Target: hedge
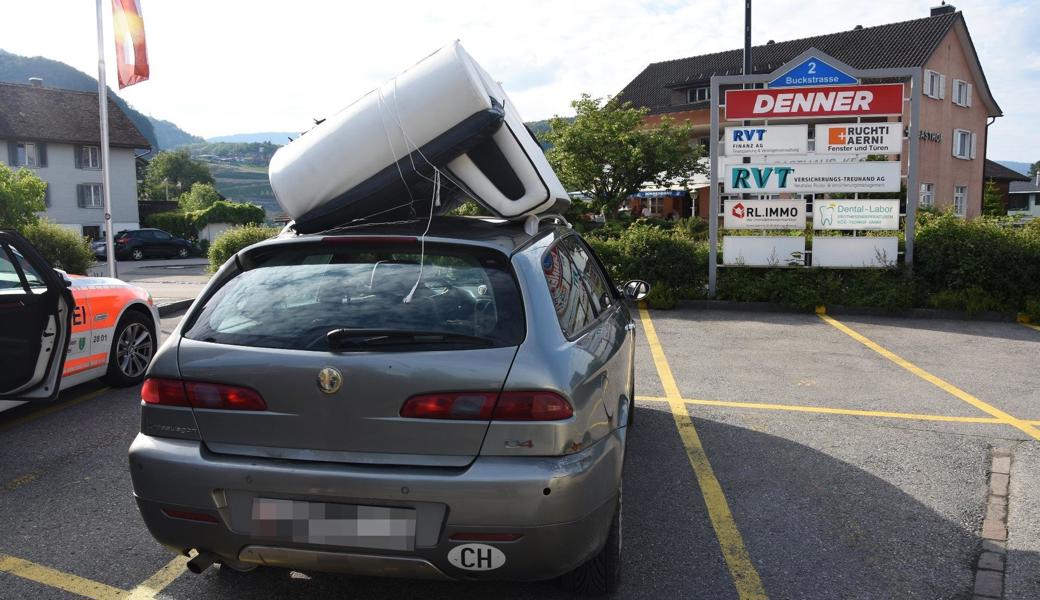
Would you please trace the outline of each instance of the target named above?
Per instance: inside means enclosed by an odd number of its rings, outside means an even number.
[[[195,211],[186,212],[172,211],[156,213],[143,218],[143,226],[158,228],[180,237],[191,240],[198,240],[199,232],[207,225],[213,223],[229,223],[235,225],[257,225],[264,222],[266,214],[263,208],[257,205],[225,201],[218,201],[207,208]]]
[[[278,228],[247,225],[230,229],[219,235],[213,242],[209,248],[208,255],[211,270],[215,272],[230,258],[239,251],[251,245],[273,237],[280,232]]]
[[[94,254],[87,239],[78,233],[68,228],[41,219],[38,223],[23,227],[21,233],[40,253],[52,267],[61,269],[72,274],[86,274],[87,270],[95,261]]]

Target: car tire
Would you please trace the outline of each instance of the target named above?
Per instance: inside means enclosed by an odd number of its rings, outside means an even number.
[[[103,379],[106,383],[115,387],[125,387],[139,384],[143,379],[148,366],[158,347],[154,325],[148,317],[136,311],[128,311],[121,318],[115,330],[109,354],[108,369]]]
[[[617,505],[604,546],[599,552],[585,563],[559,578],[558,583],[567,592],[588,596],[599,596],[615,592],[620,584],[622,549],[622,496],[619,488]]]
[[[144,257],[144,251],[140,248],[135,248],[129,251],[129,255],[131,259],[135,261],[141,261]]]
[[[182,246],[178,248],[176,256],[181,259],[188,258],[189,254],[188,248]]]

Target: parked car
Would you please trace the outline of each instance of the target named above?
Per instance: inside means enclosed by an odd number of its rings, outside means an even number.
[[[197,573],[216,561],[233,570],[249,571],[257,565],[448,580],[558,580],[570,590],[607,593],[616,587],[621,567],[622,475],[634,395],[634,324],[622,296],[584,241],[568,227],[544,222],[533,236],[519,224],[471,218],[437,217],[423,241],[419,239],[427,222],[376,226],[273,239],[244,249],[222,267],[153,360],[142,390],[142,429],[128,452],[138,509],[154,538],[176,552],[199,551],[187,566]],[[644,281],[625,287],[634,299],[649,291]]]
[[[159,229],[147,228],[135,230],[123,230],[118,232],[113,240],[116,258],[120,260],[138,260],[161,257],[186,258],[192,253],[193,246],[190,242]],[[92,248],[96,258],[103,260],[107,258],[106,242],[102,240],[92,241]]]
[[[28,241],[14,231],[0,231],[0,365],[0,400],[1,411],[26,401],[54,399],[60,390],[100,377],[110,385],[127,386],[140,383],[157,346],[159,317],[151,297],[146,290],[116,279],[70,275],[52,268]]]

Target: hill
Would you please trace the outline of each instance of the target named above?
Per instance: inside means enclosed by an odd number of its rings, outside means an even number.
[[[24,57],[0,49],[0,81],[25,84],[30,77],[42,77],[45,86],[57,88],[92,92],[97,90],[97,79],[64,63],[42,57]],[[109,87],[108,94],[110,99],[125,112],[155,149],[167,149],[181,143],[202,142],[202,138],[183,131],[173,123],[148,116],[134,109],[113,90]]]
[[[260,143],[267,142],[282,145],[288,142],[290,137],[295,138],[299,136],[299,132],[258,132],[256,133],[243,133],[207,138],[207,142],[251,143]]]
[[[1026,162],[1000,160],[994,161],[1015,171],[1019,172],[1025,175],[1028,175],[1031,164]]]

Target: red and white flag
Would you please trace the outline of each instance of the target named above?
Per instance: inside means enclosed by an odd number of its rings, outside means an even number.
[[[118,71],[118,84],[121,89],[149,79],[149,67],[147,57],[143,19],[139,0],[112,0],[114,28]]]

